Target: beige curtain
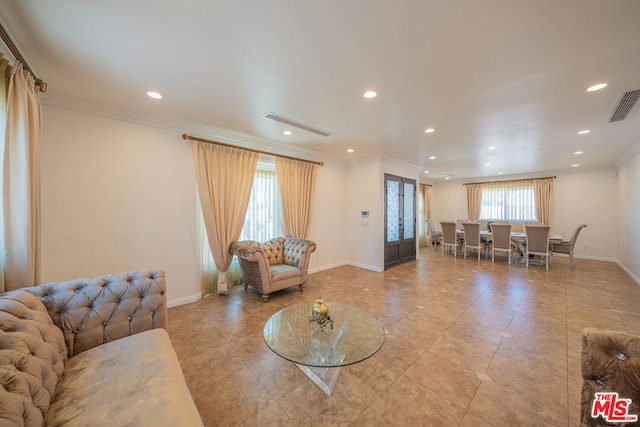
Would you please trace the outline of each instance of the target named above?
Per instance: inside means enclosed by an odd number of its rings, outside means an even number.
[[[230,245],[239,238],[244,222],[258,159],[258,153],[210,144],[192,141],[191,147],[200,202],[208,241],[216,267],[219,273],[217,287],[218,293],[226,294],[229,288],[228,271],[233,258],[229,251]]]
[[[424,191],[425,205],[425,215],[426,219],[431,219],[431,209],[432,199],[431,192],[432,194],[432,189],[431,185],[425,185],[423,191]]]
[[[283,223],[282,228],[285,236],[306,239],[310,227],[315,195],[316,180],[318,165],[312,163],[277,157],[276,162],[276,167],[282,202],[282,209]]]
[[[39,284],[40,277],[40,152],[42,127],[41,108],[38,90],[35,85],[35,80],[31,73],[25,70],[19,61],[10,70],[8,88],[6,94],[6,125],[2,150],[2,225],[2,261],[4,272],[0,292]]]
[[[542,179],[536,179],[533,181],[536,203],[536,212],[538,221],[545,225],[550,225],[551,213],[553,201],[553,194],[554,178],[546,178]]]
[[[481,204],[482,196],[482,184],[466,184],[467,201],[468,209],[468,219],[472,221],[478,221],[480,213]]]

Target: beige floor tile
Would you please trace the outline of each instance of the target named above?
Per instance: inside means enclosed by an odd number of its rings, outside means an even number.
[[[568,419],[566,411],[562,412],[555,411],[534,400],[530,400],[495,382],[482,382],[468,410],[468,414],[475,416],[484,422],[496,426],[528,426],[535,427],[548,426],[553,427],[567,425]]]
[[[457,425],[463,418],[465,411],[459,406],[445,400],[439,394],[428,389],[409,377],[401,375],[384,394],[371,405],[372,409],[384,416],[398,426],[439,425]]]
[[[168,309],[169,333],[189,387],[206,426],[230,425],[287,426],[312,425],[420,426],[424,425],[447,426],[577,425],[579,415],[581,329],[585,326],[608,327],[640,334],[640,288],[614,263],[579,259],[571,270],[566,259],[555,258],[549,271],[540,266],[508,265],[505,259],[490,261],[441,255],[441,250],[421,249],[420,260],[379,273],[346,266],[310,274],[304,293],[292,288],[274,293],[265,304],[257,292],[233,286],[228,295],[210,295],[195,303]],[[268,318],[282,308],[319,298],[353,304],[368,310],[381,320],[388,333],[383,347],[370,360],[343,368],[332,396],[328,397],[293,364],[274,354],[265,344],[261,333]]]
[[[467,408],[482,380],[475,374],[476,373],[437,355],[431,352],[426,352],[407,369],[405,375],[415,380],[423,386],[436,393],[447,401],[455,403],[463,408]]]

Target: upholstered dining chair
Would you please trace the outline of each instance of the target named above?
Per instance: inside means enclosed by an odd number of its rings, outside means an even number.
[[[525,255],[527,268],[529,265],[529,259],[530,255],[537,255],[545,258],[545,266],[548,271],[549,265],[549,261],[552,254],[549,244],[550,226],[546,225],[525,225],[525,236],[526,248]]]
[[[578,237],[580,233],[583,228],[588,226],[585,224],[581,224],[576,227],[569,241],[563,241],[552,245],[552,252],[556,253],[569,254],[570,266],[573,270],[574,266],[574,248]]]
[[[464,258],[466,258],[468,248],[469,249],[475,249],[478,254],[478,260],[480,260],[480,253],[482,249],[483,243],[480,238],[480,224],[477,222],[463,222],[462,224],[464,236]]]
[[[428,219],[427,222],[428,229],[429,231],[430,241],[432,245],[436,245],[440,243],[442,236],[442,234],[437,231],[434,221],[432,219]]]
[[[457,256],[457,248],[459,243],[456,231],[456,222],[450,221],[441,221],[442,232],[442,236],[443,256],[447,246],[450,250],[453,246],[454,256]]]
[[[494,262],[495,252],[507,252],[508,256],[508,263],[511,264],[511,254],[513,250],[513,243],[511,239],[511,224],[505,222],[501,223],[491,223],[492,243],[491,247],[492,257],[492,262]]]
[[[621,331],[602,330],[594,328],[585,328],[582,333],[581,366],[582,380],[580,425],[588,427],[617,425],[622,426],[637,425],[637,422],[627,422],[608,419],[608,415],[614,415],[614,409],[619,411],[621,402],[626,408],[626,415],[635,415],[640,417],[640,337]],[[628,398],[627,404],[622,403]],[[616,393],[614,400],[612,393]],[[597,401],[594,408],[594,399]],[[596,396],[599,392],[604,394]]]

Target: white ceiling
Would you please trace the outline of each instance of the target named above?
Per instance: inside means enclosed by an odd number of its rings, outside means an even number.
[[[49,84],[48,93],[124,111],[219,127],[316,151],[333,158],[354,159],[381,156],[407,162],[431,171],[428,177],[437,181],[450,172],[456,179],[560,170],[579,164],[580,168],[613,165],[640,140],[640,107],[634,108],[624,122],[607,123],[612,108],[621,93],[640,88],[640,0],[395,0],[325,0],[318,2],[294,0],[247,0],[225,1],[195,0],[122,0],[101,2],[21,0],[0,2],[0,18],[36,74]],[[267,110],[332,133],[328,138],[295,129],[292,136],[283,136],[284,125],[261,118]],[[598,92],[586,93],[587,86],[607,81],[608,87]],[[144,94],[153,88],[165,96],[158,102]],[[380,94],[369,101],[361,95],[371,88]],[[428,126],[437,129],[432,135],[423,133]],[[586,135],[576,135],[583,128],[593,131]]]

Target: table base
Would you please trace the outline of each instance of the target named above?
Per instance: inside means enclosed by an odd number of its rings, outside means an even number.
[[[296,365],[301,371],[328,396],[330,397],[332,393],[341,370],[341,367],[313,367],[297,364]]]

